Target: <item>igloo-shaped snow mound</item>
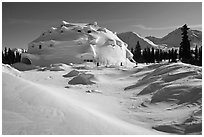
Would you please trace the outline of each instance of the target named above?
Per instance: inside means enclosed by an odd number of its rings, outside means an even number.
[[[98,26],[96,22],[92,23],[69,23],[63,20],[60,25],[56,27],[52,27],[47,31],[42,33],[39,37],[28,44],[28,49],[27,53],[23,53],[21,61],[24,63],[28,63],[33,65],[46,66],[56,63],[67,63],[65,64],[72,63],[79,64],[85,62],[92,62],[98,65],[112,65],[121,66],[121,65],[125,66],[135,62],[132,57],[134,56],[132,54],[127,48],[128,45],[118,38],[116,34],[109,30],[105,28]]]

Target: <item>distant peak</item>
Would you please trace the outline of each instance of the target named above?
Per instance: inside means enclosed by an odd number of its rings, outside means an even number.
[[[65,24],[69,24],[69,23],[63,20],[62,23]]]
[[[127,31],[129,32],[123,32],[125,35],[125,33],[128,34],[133,34],[138,36],[141,37],[141,35],[137,33],[132,31]]]

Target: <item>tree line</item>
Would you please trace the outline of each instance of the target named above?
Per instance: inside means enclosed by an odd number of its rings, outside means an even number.
[[[190,46],[190,41],[187,34],[188,34],[187,30],[189,29],[186,24],[181,28],[182,32],[182,41],[180,44],[180,45],[179,49],[173,48],[166,50],[150,48],[148,47],[143,50],[141,50],[141,47],[139,41],[137,41],[135,48],[131,48],[131,51],[133,55],[133,59],[138,63],[160,63],[160,62],[168,60],[168,62],[176,62],[179,60],[182,62],[195,65],[202,66],[202,47],[198,48],[196,45],[195,49],[191,49]]]
[[[5,48],[2,52],[2,63],[11,65],[12,64],[16,63],[21,61],[21,53],[20,53],[16,51],[14,51],[9,48],[7,50],[6,46]]]
[[[172,48],[167,50],[167,51],[160,49],[148,48],[150,47],[143,49],[145,50],[141,50],[141,47],[139,41],[137,41],[135,48],[131,48],[131,52],[133,53],[133,59],[138,63],[160,63],[160,62],[168,60],[170,62],[176,62],[179,60],[182,62],[195,65],[202,66],[202,47],[199,47],[199,49],[196,45],[195,49],[191,49],[190,46],[190,41],[188,38],[188,29],[189,29],[186,24],[181,28],[182,32],[182,41],[180,44],[180,45],[179,49]],[[21,53],[12,50],[9,48],[8,50],[5,46],[5,48],[2,52],[2,63],[7,64],[13,64],[21,61]]]

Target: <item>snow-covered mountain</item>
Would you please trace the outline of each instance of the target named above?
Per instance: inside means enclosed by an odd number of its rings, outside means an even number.
[[[181,32],[182,34],[181,28],[179,28],[171,32],[167,35],[161,38],[157,38],[153,36],[151,36],[145,37],[148,39],[152,41],[153,43],[161,45],[165,45],[170,48],[173,47],[179,47],[182,39],[182,37]],[[191,47],[195,47],[196,45],[201,46],[202,46],[202,32],[197,30],[193,30],[189,29],[188,32],[189,39],[191,44]]]
[[[119,33],[118,36],[121,40],[128,44],[128,49],[135,48],[135,47],[137,43],[138,40],[139,42],[142,50],[143,49],[149,47],[149,48],[153,47],[154,48],[165,48],[165,46],[161,46],[153,43],[153,42],[146,38],[141,36],[135,32],[125,32],[123,33]]]
[[[46,66],[55,63],[76,63],[91,62],[95,62],[106,65],[124,65],[131,62],[128,59],[132,60],[134,62],[132,53],[127,49],[127,44],[118,38],[116,34],[109,30],[105,28],[98,26],[96,22],[92,23],[69,23],[63,20],[62,23],[55,27],[52,27],[45,32],[42,33],[39,37],[28,44],[28,53],[22,54],[22,62],[29,64],[37,65],[42,66]]]

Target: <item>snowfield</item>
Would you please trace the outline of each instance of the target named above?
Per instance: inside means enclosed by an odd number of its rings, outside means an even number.
[[[117,135],[122,134],[149,134],[153,135],[160,134],[202,134],[202,68],[196,66],[179,63],[148,64],[150,65],[140,64],[134,68],[119,67],[115,68],[97,67],[90,63],[79,65],[53,64],[49,67],[33,67],[33,69],[29,66],[24,65],[24,70],[20,64],[16,64],[12,66],[2,64],[2,134],[7,135],[35,134],[57,135],[66,134],[70,135],[79,134],[92,134],[97,135],[104,134],[108,135],[113,134]],[[20,68],[20,71],[14,68]]]

